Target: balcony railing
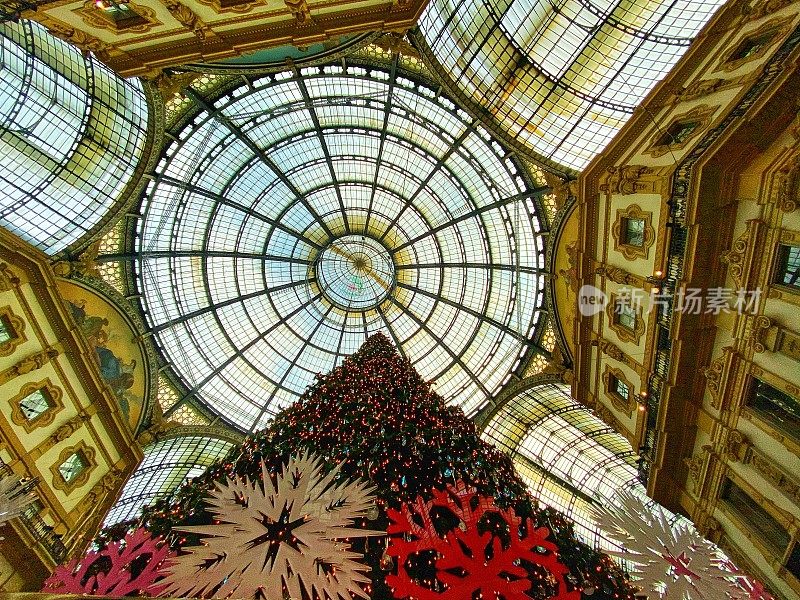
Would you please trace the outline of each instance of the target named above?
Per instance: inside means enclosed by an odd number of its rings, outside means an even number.
[[[28,511],[17,517],[18,521],[23,525],[26,530],[48,553],[56,564],[61,564],[67,558],[67,549],[63,542],[50,526],[45,523],[38,513],[32,511]],[[0,459],[0,478],[15,475],[10,467]]]

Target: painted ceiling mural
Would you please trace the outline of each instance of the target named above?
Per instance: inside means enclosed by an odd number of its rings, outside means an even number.
[[[68,306],[75,321],[91,347],[95,352],[94,359],[102,377],[117,399],[122,413],[132,432],[136,433],[144,421],[149,377],[145,365],[144,354],[132,327],[128,321],[110,301],[94,291],[73,281],[59,280],[59,289]]]

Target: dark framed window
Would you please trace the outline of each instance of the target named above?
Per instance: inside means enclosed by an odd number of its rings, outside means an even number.
[[[791,287],[795,289],[800,289],[800,246],[781,245],[779,248],[776,275],[774,281],[779,284]]]
[[[106,6],[97,6],[102,13],[103,17],[114,24],[119,31],[123,29],[147,23],[147,20],[139,14],[136,10],[126,3],[110,3]]]
[[[629,399],[630,391],[630,386],[623,381],[612,375],[610,378],[611,390],[612,392],[627,401]]]
[[[721,498],[737,513],[746,527],[750,530],[777,556],[782,557],[790,540],[789,534],[773,516],[734,482],[727,477],[722,487]]]
[[[70,484],[90,465],[83,453],[79,451],[72,454],[68,457],[59,465],[58,470],[62,477],[65,483]]]
[[[754,377],[750,389],[749,398],[747,404],[768,422],[778,427],[793,438],[800,440],[800,401],[786,393]]]
[[[727,62],[732,62],[745,59],[754,55],[770,43],[774,35],[774,32],[767,32],[750,37],[742,41],[736,49],[730,56]]]
[[[656,146],[664,146],[681,144],[689,138],[689,137],[700,125],[700,121],[685,121],[683,122],[677,122],[670,125],[659,140]]]
[[[614,314],[615,314],[615,323],[634,332],[636,325],[636,320],[637,318],[635,309],[628,302],[617,300],[616,302]]]
[[[630,218],[622,217],[622,243],[630,246],[643,247],[644,245],[645,219]]]
[[[27,421],[32,422],[55,405],[49,393],[46,389],[39,389],[27,395],[19,401],[20,410],[22,414]]]
[[[18,334],[12,324],[10,319],[7,315],[3,314],[0,317],[0,343],[6,342],[17,338]]]
[[[800,580],[800,542],[795,542],[794,546],[785,565],[787,570],[797,579]]]

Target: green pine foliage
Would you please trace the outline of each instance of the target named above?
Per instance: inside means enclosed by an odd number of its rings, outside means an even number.
[[[501,507],[512,506],[520,517],[531,516],[538,526],[547,526],[560,549],[561,561],[571,568],[571,582],[594,588],[591,600],[633,599],[633,594],[622,573],[607,556],[596,553],[576,540],[572,526],[560,513],[537,506],[507,456],[480,439],[473,423],[459,408],[447,406],[421,377],[408,360],[401,358],[387,338],[378,333],[367,340],[360,350],[327,375],[319,377],[298,402],[281,412],[266,429],[248,438],[241,447],[235,448],[228,457],[182,487],[171,500],[163,500],[144,511],[142,522],[153,533],[166,535],[175,547],[198,542],[187,535],[171,533],[175,526],[212,522],[204,507],[205,493],[215,482],[234,474],[258,478],[262,459],[275,473],[290,455],[309,449],[328,460],[331,466],[343,462],[342,473],[348,477],[369,479],[377,488],[379,519],[360,524],[371,529],[387,527],[386,507],[399,509],[403,502],[412,501],[419,495],[429,500],[433,488],[441,489],[460,478],[486,496],[493,496]],[[393,598],[383,580],[389,567],[384,559],[385,540],[371,539],[353,547],[364,552],[367,563],[372,567],[372,598],[378,600]],[[550,597],[550,590],[540,587],[529,592],[533,599]]]

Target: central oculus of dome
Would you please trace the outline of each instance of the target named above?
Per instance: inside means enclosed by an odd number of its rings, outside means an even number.
[[[395,285],[395,270],[392,258],[387,249],[374,239],[360,235],[346,235],[332,241],[320,254],[315,264],[316,277],[323,296],[337,307],[347,310],[367,310],[378,306],[388,295]]]

